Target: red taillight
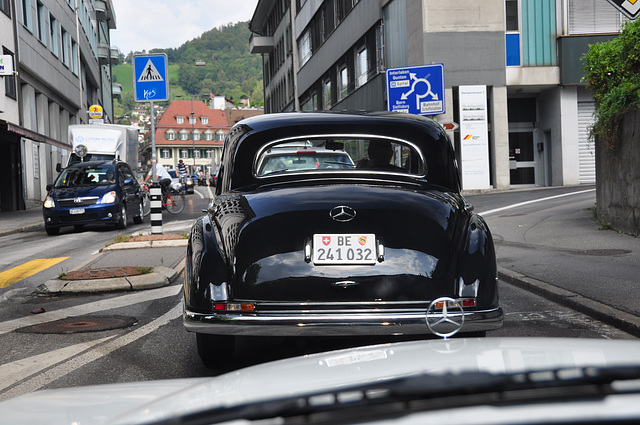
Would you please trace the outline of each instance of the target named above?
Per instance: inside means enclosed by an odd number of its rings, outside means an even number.
[[[301,151],[297,151],[298,156],[299,155],[310,154],[316,154],[316,151],[310,150],[299,150]]]
[[[460,300],[460,301],[463,308],[468,307],[475,307],[476,305],[476,300],[473,298],[468,298]]]
[[[476,307],[476,302],[475,298],[462,298],[464,299],[458,299],[457,302],[462,308]],[[436,308],[441,310],[444,306],[444,301],[440,301],[436,303]],[[447,306],[448,308],[455,307],[455,303],[450,301],[447,301]]]
[[[247,312],[254,311],[254,305],[246,303],[214,303],[214,311],[238,311]]]

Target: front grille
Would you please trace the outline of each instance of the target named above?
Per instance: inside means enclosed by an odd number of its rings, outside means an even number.
[[[61,207],[71,208],[95,205],[99,198],[97,197],[83,197],[79,198],[72,198],[62,199],[58,200],[58,205]]]

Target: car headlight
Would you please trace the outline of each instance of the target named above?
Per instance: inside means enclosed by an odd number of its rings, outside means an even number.
[[[51,196],[47,195],[44,202],[44,208],[53,208],[55,207],[55,203],[53,198]]]
[[[115,203],[117,197],[115,191],[111,191],[103,195],[102,199],[100,203],[104,204]]]

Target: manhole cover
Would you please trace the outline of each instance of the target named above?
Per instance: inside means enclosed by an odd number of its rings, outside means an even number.
[[[49,334],[66,334],[88,332],[96,332],[108,330],[125,328],[132,326],[137,323],[137,319],[133,317],[121,316],[81,316],[79,317],[72,317],[50,322],[17,329],[18,332],[28,333]]]

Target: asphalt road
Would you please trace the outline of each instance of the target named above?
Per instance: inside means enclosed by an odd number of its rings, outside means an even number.
[[[234,361],[209,370],[200,364],[195,345],[195,336],[184,331],[181,321],[181,287],[178,283],[168,287],[134,293],[64,297],[35,297],[25,288],[37,285],[43,275],[28,282],[18,282],[11,296],[0,297],[0,362],[0,400],[40,389],[119,382],[216,375],[258,363],[349,346],[394,341],[398,338],[278,338],[238,339]],[[554,336],[623,339],[634,338],[613,327],[566,307],[500,281],[501,300],[506,313],[504,326],[500,330],[489,332],[488,336]],[[551,205],[522,206],[518,213],[486,215],[496,237],[500,265],[509,265],[522,256],[521,261],[535,263],[529,256],[542,255],[524,246],[515,247],[506,243],[520,237],[525,246],[535,236],[535,226],[523,236],[518,233],[519,226],[548,222],[567,212]],[[98,249],[112,236],[96,230],[80,233],[74,233],[59,246],[43,233],[39,235],[24,235],[16,239],[15,246],[0,253],[10,255],[12,251],[37,255],[56,249],[56,255],[64,253],[81,261],[84,255]],[[53,326],[53,333],[35,333],[25,325],[37,307],[75,317],[96,317],[124,321],[122,327],[91,332],[69,333]],[[499,208],[535,197],[530,191],[502,194],[481,194],[468,196],[479,211]],[[182,213],[181,220],[193,220],[208,201],[197,196],[191,199],[191,206]],[[569,196],[564,202],[569,205],[576,201],[581,209],[585,199]],[[549,256],[536,260],[549,262],[558,254],[541,250]],[[536,216],[533,211],[546,211],[547,216]],[[74,245],[64,251],[64,243]],[[601,273],[613,273],[605,268]],[[517,217],[519,225],[511,221]]]

